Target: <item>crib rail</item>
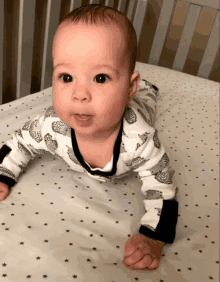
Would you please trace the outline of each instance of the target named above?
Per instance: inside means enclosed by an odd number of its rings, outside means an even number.
[[[161,66],[208,79],[220,82],[219,55],[219,0],[156,0],[133,0],[129,1],[123,0],[27,0],[0,0],[0,104],[7,103],[51,86],[53,69],[52,56],[52,43],[54,34],[59,23],[66,14],[76,8],[87,4],[98,3],[115,8],[124,13],[132,22],[137,33],[138,41],[138,54],[137,61]]]

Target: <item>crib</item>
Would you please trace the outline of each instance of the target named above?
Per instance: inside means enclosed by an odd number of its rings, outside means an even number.
[[[1,0],[0,5],[0,49],[0,105],[40,91],[52,85],[52,41],[57,26],[64,16],[75,8],[89,3],[102,4],[115,8],[124,13],[132,22],[136,31],[138,40],[138,54],[137,61],[167,68],[205,78],[213,81],[220,82],[219,69],[219,0],[187,0],[183,1],[169,0],[133,0],[129,1],[121,0],[92,1],[70,0],[39,0]]]
[[[61,160],[47,153],[32,160],[22,172],[6,200],[0,202],[0,280],[9,282],[38,281],[61,282],[71,281],[84,282],[94,281],[117,282],[150,282],[154,281],[203,282],[219,281],[219,90],[219,0],[156,0],[108,0],[104,1],[72,0],[1,0],[0,5],[0,102],[0,147],[26,122],[52,105],[52,77],[53,73],[52,48],[53,37],[58,24],[67,13],[82,5],[100,3],[117,9],[125,14],[132,22],[136,30],[138,41],[138,56],[135,70],[140,73],[141,80],[137,93],[143,95],[146,80],[159,88],[155,125],[160,139],[170,157],[170,165],[175,169],[174,184],[178,192],[177,197],[179,208],[175,242],[164,246],[159,268],[151,272],[127,270],[122,263],[125,243],[130,237],[138,232],[140,219],[144,213],[143,201],[144,197],[140,190],[141,184],[135,172],[115,180],[104,183],[90,178],[87,174],[73,171]]]

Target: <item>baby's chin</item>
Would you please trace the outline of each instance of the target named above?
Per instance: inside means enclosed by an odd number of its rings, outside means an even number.
[[[97,117],[92,117],[90,121],[82,123],[78,122],[74,116],[74,114],[69,114],[68,116],[61,114],[57,116],[68,126],[73,129],[74,129],[75,133],[89,139],[99,139],[104,141],[105,140],[115,132],[120,130],[121,124],[123,117],[120,119],[119,123],[115,121],[115,124],[109,124],[109,121],[107,120],[104,121],[104,124],[100,124],[100,120],[98,124],[96,123],[97,119]]]

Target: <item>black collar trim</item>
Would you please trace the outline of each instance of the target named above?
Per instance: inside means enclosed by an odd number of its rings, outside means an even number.
[[[72,144],[75,155],[78,160],[81,164],[90,174],[95,175],[107,177],[109,176],[113,176],[116,172],[117,166],[117,162],[119,158],[120,148],[122,136],[123,126],[123,117],[120,130],[117,138],[115,144],[113,154],[113,164],[112,171],[108,172],[104,172],[99,170],[94,171],[90,169],[90,167],[85,163],[81,154],[79,150],[75,135],[75,132],[73,128],[71,128],[71,132]]]

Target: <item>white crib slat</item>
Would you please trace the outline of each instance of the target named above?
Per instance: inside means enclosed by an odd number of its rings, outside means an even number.
[[[129,20],[132,21],[132,15],[134,11],[135,5],[135,0],[131,0],[129,3],[128,12],[127,10],[127,15],[126,15]]]
[[[90,0],[89,3],[90,4],[99,4],[99,0]]]
[[[200,6],[194,5],[190,5],[189,11],[186,20],[181,38],[176,54],[172,69],[182,72],[188,53],[196,26],[201,8]]]
[[[4,27],[4,1],[0,1],[0,106],[3,102],[3,70],[3,49]]]
[[[124,13],[125,8],[126,4],[125,1],[121,0],[119,0],[117,10],[121,12],[122,13]]]
[[[113,8],[114,6],[114,0],[105,0],[105,6],[108,6]]]
[[[215,19],[215,20],[209,39],[203,58],[197,75],[200,77],[203,77],[208,79],[217,53],[219,46],[219,10],[218,12]]]
[[[80,7],[81,5],[82,7],[82,0],[71,0],[70,3],[69,8],[69,12],[70,12],[75,9]]]
[[[19,25],[18,34],[18,57],[17,66],[16,95],[16,99],[21,98],[30,94],[31,84],[32,57],[33,51],[34,28],[35,16],[35,7],[36,1],[21,0],[19,4],[19,20],[18,27]]]
[[[149,64],[158,65],[166,36],[169,24],[171,18],[171,14],[175,3],[175,0],[164,0],[159,19],[152,46],[149,58]]]
[[[219,0],[184,0],[184,2],[188,2],[192,4],[196,4],[204,7],[211,7],[217,9],[219,9],[220,5],[219,4]]]
[[[76,1],[72,0],[70,2],[69,8],[69,12],[71,12],[74,8],[75,10],[74,3]]]
[[[138,0],[136,9],[133,22],[133,25],[135,29],[137,37],[137,42],[139,42],[141,32],[143,24],[145,17],[145,16],[147,5],[148,0]]]
[[[57,0],[52,2],[51,0],[48,0],[47,4],[46,19],[45,34],[43,48],[43,60],[42,64],[41,83],[41,87],[40,89],[42,90],[51,86],[52,86],[53,69],[52,52],[52,48],[53,38],[56,30],[59,24],[59,19],[61,4],[61,0]]]

